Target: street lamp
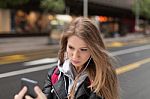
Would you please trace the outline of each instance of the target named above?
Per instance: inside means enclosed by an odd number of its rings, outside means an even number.
[[[135,10],[136,9],[135,22],[135,30],[138,31],[139,29],[139,19],[140,13],[139,0],[137,0],[135,1],[136,5],[135,8],[136,6]]]
[[[88,17],[88,0],[84,0],[83,3],[83,13],[84,17]]]

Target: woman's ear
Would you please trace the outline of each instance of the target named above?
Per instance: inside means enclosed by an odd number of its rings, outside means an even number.
[[[67,50],[64,54],[64,60],[67,60],[68,59],[68,55]]]

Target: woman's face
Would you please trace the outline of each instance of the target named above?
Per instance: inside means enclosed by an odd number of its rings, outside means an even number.
[[[80,38],[76,36],[72,36],[68,38],[67,49],[68,58],[70,59],[72,64],[74,65],[77,70],[79,69],[80,70],[84,64],[89,59],[90,55],[90,53],[86,43]]]

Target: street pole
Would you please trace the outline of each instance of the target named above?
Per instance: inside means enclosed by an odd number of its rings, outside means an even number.
[[[83,13],[84,17],[88,17],[88,0],[84,0],[83,3]]]
[[[138,31],[139,29],[139,21],[140,11],[139,4],[139,0],[136,0],[136,10],[135,23],[135,30]]]
[[[66,7],[66,14],[69,15],[70,11],[70,7]]]

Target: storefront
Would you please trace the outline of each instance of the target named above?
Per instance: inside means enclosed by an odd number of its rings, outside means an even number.
[[[103,16],[99,16],[100,28],[101,31],[105,37],[114,37],[123,36],[127,34],[127,33],[131,33],[135,31],[134,29],[135,23],[134,19],[123,18],[113,17]]]
[[[17,10],[12,12],[11,10],[2,10],[4,11],[0,11],[0,33],[2,37],[2,34],[21,35],[39,35],[51,35],[53,31],[54,32],[57,33],[61,31],[63,31],[62,30],[66,24],[68,24],[71,20],[72,22],[72,17],[68,15],[52,15],[48,13],[38,12],[34,11],[26,12],[22,10]]]
[[[104,37],[110,37],[119,36],[119,22],[118,18],[109,17],[105,16],[99,16],[100,28],[101,32],[103,33]]]
[[[9,33],[11,30],[11,23],[10,25],[11,20],[10,15],[11,17],[10,13],[10,10],[4,9],[0,9],[0,34],[5,33]]]
[[[28,12],[24,12],[20,10],[19,10],[17,11],[16,11],[14,19],[15,20],[14,27],[14,31],[17,33],[46,33],[50,31],[51,29],[50,22],[51,20],[48,14],[43,14],[39,12],[37,12],[31,11],[27,13]]]

